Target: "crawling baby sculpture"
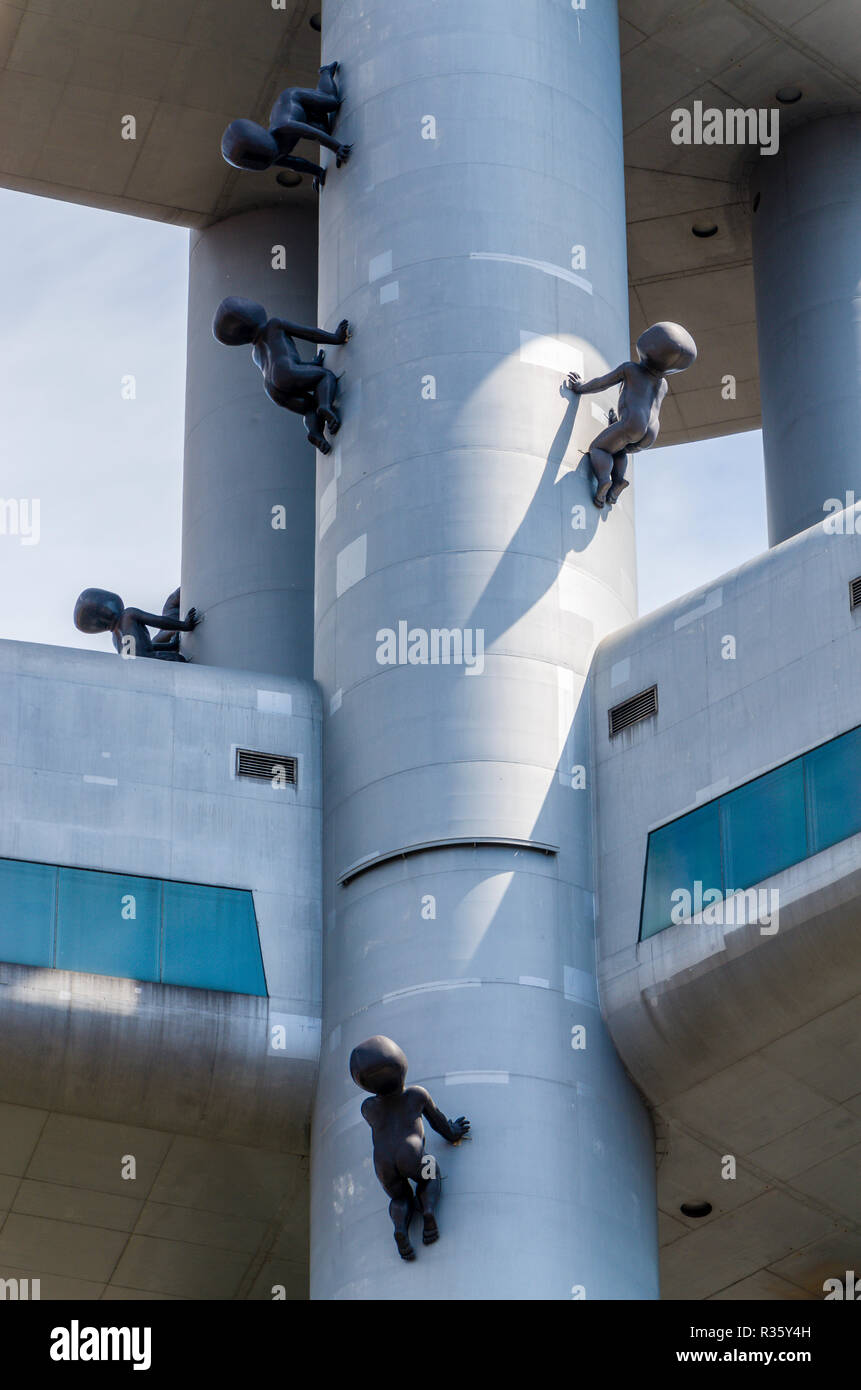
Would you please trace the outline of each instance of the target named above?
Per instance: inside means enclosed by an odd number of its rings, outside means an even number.
[[[451,1143],[458,1143],[469,1131],[470,1123],[464,1116],[450,1121],[435,1105],[427,1090],[417,1085],[405,1086],[408,1061],[400,1047],[388,1037],[376,1035],[359,1044],[350,1056],[350,1073],[357,1085],[372,1093],[363,1103],[360,1111],[372,1130],[374,1168],[379,1181],[390,1198],[389,1213],[394,1226],[394,1239],[402,1259],[409,1261],[416,1259],[409,1237],[409,1224],[418,1209],[423,1216],[423,1244],[432,1244],[440,1237],[435,1212],[441,1189],[441,1175],[437,1161],[432,1155],[425,1155],[424,1117],[435,1131]]]
[[[665,376],[688,369],[696,359],[697,349],[691,336],[680,324],[660,322],[647,329],[637,340],[638,362],[625,362],[602,377],[582,382],[576,372],[569,373],[565,385],[575,394],[595,393],[621,382],[618,404],[618,418],[612,418],[605,429],[592,441],[588,455],[592,471],[598,485],[593,501],[601,509],[608,500],[612,504],[628,485],[625,475],[628,453],[638,452],[650,447],[658,436],[660,425],[660,410],[668,389]]]
[[[213,334],[218,341],[228,346],[252,344],[252,359],[262,374],[265,391],[274,403],[290,411],[303,415],[308,440],[322,453],[329,454],[332,446],[324,434],[327,427],[330,435],[337,434],[341,421],[335,402],[339,378],[324,365],[325,354],[320,350],[312,361],[302,361],[294,339],[342,346],[349,340],[349,323],[344,319],[334,332],[269,317],[261,303],[232,295],[222,300],[216,311],[213,323]]]

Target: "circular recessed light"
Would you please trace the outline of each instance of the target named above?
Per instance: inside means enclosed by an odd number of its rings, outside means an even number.
[[[283,187],[288,188],[294,188],[302,183],[302,177],[298,172],[285,170],[278,173],[276,177],[276,182]]]
[[[311,15],[309,19],[309,24],[311,28],[317,32],[321,32],[322,24],[321,13],[318,12]]]
[[[776,91],[775,96],[776,100],[782,104],[791,104],[800,100],[802,96],[802,90],[796,86],[789,85],[780,88]]]
[[[755,214],[758,210],[761,199],[761,194],[758,190],[753,198],[752,209]]]
[[[707,1201],[683,1202],[680,1207],[682,1214],[690,1218],[702,1218],[709,1215],[713,1211],[712,1204]]]
[[[718,231],[718,227],[716,223],[703,221],[698,221],[692,225],[691,230],[693,235],[700,238],[708,238],[716,235]]]

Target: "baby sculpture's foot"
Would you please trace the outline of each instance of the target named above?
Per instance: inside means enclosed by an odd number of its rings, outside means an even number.
[[[322,408],[318,413],[326,423],[329,429],[330,434],[335,435],[339,431],[341,423],[339,417],[335,411],[329,408]]]
[[[322,188],[325,184],[325,169],[320,174],[314,177],[312,181],[312,185],[315,192],[319,194]]]
[[[413,1261],[416,1257],[407,1232],[395,1232],[394,1237],[401,1258],[406,1261]]]
[[[331,445],[324,437],[309,433],[307,437],[309,442],[315,446],[323,455],[331,453]]]
[[[623,490],[629,486],[628,480],[619,480],[612,485],[607,499],[611,503],[615,503]]]
[[[593,500],[596,507],[601,508],[603,507],[612,486],[612,479],[600,485],[597,490]]]
[[[333,77],[339,68],[339,61],[334,61],[329,64],[322,66],[319,70],[320,74],[329,72]]]
[[[439,1238],[439,1231],[435,1216],[431,1213],[425,1213],[423,1217],[423,1244],[428,1245],[435,1243]]]

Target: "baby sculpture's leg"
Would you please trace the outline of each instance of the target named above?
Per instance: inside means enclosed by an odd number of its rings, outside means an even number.
[[[423,1217],[423,1244],[428,1245],[434,1243],[439,1239],[439,1231],[435,1215],[435,1210],[441,1194],[441,1172],[435,1156],[425,1154],[422,1158],[421,1176],[416,1181],[416,1195],[418,1207]]]
[[[279,155],[273,162],[280,167],[290,169],[296,172],[311,174],[316,182],[325,183],[325,169],[321,166],[301,157],[288,153]]]
[[[307,113],[316,117],[334,114],[342,103],[334,79],[339,64],[334,62],[322,67],[319,71],[317,89],[296,89],[297,94]]]
[[[592,470],[599,486],[593,499],[595,506],[602,509],[613,484],[614,456],[625,451],[630,443],[627,429],[621,421],[614,421],[596,437],[590,446],[589,457]]]
[[[615,455],[612,471],[612,485],[606,499],[611,503],[615,503],[623,490],[629,486],[625,476],[629,459],[626,451]]]
[[[325,437],[325,422],[319,410],[313,408],[303,416],[306,429],[308,441],[314,445],[321,453],[326,454],[331,453],[331,446]]]
[[[588,455],[593,475],[598,483],[598,487],[593,500],[596,507],[602,508],[610,490],[612,482],[613,455],[593,444]]]
[[[409,1238],[409,1226],[416,1209],[415,1197],[408,1181],[400,1177],[395,1177],[381,1183],[390,1197],[389,1212],[394,1228],[394,1238],[401,1258],[407,1261],[415,1260],[415,1252]]]
[[[340,418],[334,407],[334,401],[337,390],[338,379],[332,371],[325,369],[316,390],[318,409],[318,416],[323,419],[329,428],[329,432],[333,435],[337,433],[340,427]]]

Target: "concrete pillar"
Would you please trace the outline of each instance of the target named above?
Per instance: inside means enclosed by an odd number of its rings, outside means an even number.
[[[237,215],[191,235],[190,258],[183,515],[182,610],[195,605],[205,616],[200,628],[182,639],[183,652],[203,664],[311,678],[313,666],[314,451],[306,440],[301,418],[277,407],[264,393],[261,375],[251,360],[251,347],[229,348],[213,339],[212,318],[219,301],[229,294],[259,300],[270,314],[313,323],[316,313],[316,210],[313,204],[286,209],[282,206]],[[272,268],[278,247],[285,248],[286,269]],[[286,526],[272,526],[284,516]]]
[[[584,686],[594,644],[636,613],[632,491],[609,514],[596,511],[581,453],[601,427],[589,397],[576,404],[560,390],[567,368],[593,375],[629,356],[617,10],[606,0],[576,12],[568,0],[325,0],[323,61],[339,60],[345,100],[338,129],[355,153],[328,181],[320,203],[320,313],[327,328],[348,317],[355,335],[336,355],[343,380],[343,425],[334,456],[319,460],[315,665],[324,696],[324,1031],[312,1144],[312,1297],[319,1299],[540,1299],[656,1297],[657,1265],[653,1135],[646,1111],[621,1066],[599,1015],[595,976],[589,716]],[[416,1263],[400,1262],[347,1063],[353,1045],[376,1032],[394,1037],[410,1058],[410,1081],[425,1085],[448,1116],[469,1115],[474,1137],[454,1149],[427,1131],[444,1173],[440,1243],[426,1249],[415,1221]]]
[[[831,499],[838,499],[841,508],[851,504],[847,491],[861,499],[861,268],[861,116],[854,114],[820,120],[793,131],[776,155],[760,159],[751,184],[753,240],[769,538],[772,546],[820,521],[834,509],[822,510]]]

